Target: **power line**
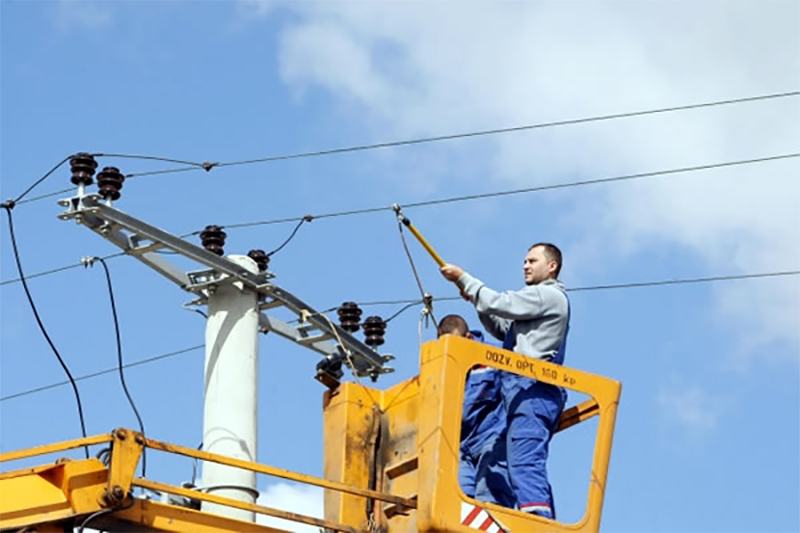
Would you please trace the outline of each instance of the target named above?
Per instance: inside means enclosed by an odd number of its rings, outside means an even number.
[[[725,281],[793,276],[800,275],[800,269],[790,271],[782,271],[733,275],[676,279],[601,285],[586,286],[567,289],[567,292],[578,292],[637,288]],[[414,305],[423,305],[423,301],[419,299],[397,299],[360,302],[356,304],[361,307],[405,304],[405,306],[388,319],[386,323]],[[205,345],[197,345],[180,350],[163,354],[124,365],[123,368],[127,368],[145,364],[172,357],[203,348]],[[40,392],[68,384],[70,381],[63,381],[27,390],[0,398],[0,402]],[[118,369],[115,367],[79,377],[75,381],[87,379],[114,372]],[[461,296],[453,296],[449,297],[434,297],[433,300],[439,302],[461,300]],[[320,313],[325,313],[335,310],[339,306],[334,306]]]
[[[126,178],[190,171],[203,169],[209,171],[215,168],[238,166],[296,159],[316,157],[387,148],[423,144],[469,138],[495,135],[539,129],[581,124],[690,110],[799,96],[800,91],[788,91],[790,92],[775,93],[677,106],[610,114],[508,127],[402,140],[359,145],[314,151],[302,152],[235,161],[210,163],[200,163],[176,159],[124,154],[96,154],[111,157],[124,157],[172,162],[187,165],[181,168],[157,170],[146,172],[126,174]],[[32,202],[69,192],[72,189],[65,189],[36,197],[20,203]]]
[[[76,263],[53,269],[25,276],[29,280],[35,278],[49,275],[72,269],[83,266],[84,266],[82,262]],[[0,282],[0,286],[18,282],[21,281],[21,278],[13,278]],[[102,258],[106,260],[127,255],[123,252],[113,254],[104,256]]]
[[[617,176],[587,180],[517,189],[452,197],[401,204],[403,209],[490,198],[530,193],[558,189],[649,178],[675,174],[760,163],[800,157],[800,152],[758,158],[718,163]],[[313,215],[314,219],[330,218],[363,214],[392,210],[392,206],[379,206],[361,209]],[[301,217],[284,218],[225,225],[224,229],[231,229],[264,225],[268,225],[300,221]]]
[[[800,95],[800,91],[788,92],[725,100],[646,110],[555,121],[510,127],[476,131],[454,134],[420,138],[408,140],[386,142],[309,152],[222,163],[215,165],[219,167],[234,166],[301,158],[313,157],[384,148],[411,145],[500,134],[545,128],[572,125],[665,113],[757,101],[796,96]]]
[[[538,192],[549,190],[568,188],[641,179],[721,168],[754,164],[800,157],[800,152],[743,160],[741,160],[641,173],[533,187],[527,188],[493,192],[423,201],[402,204],[403,208],[427,207],[433,205],[451,203]],[[392,210],[392,206],[378,206],[367,208],[313,215],[308,215],[225,225],[221,227],[228,230],[241,228],[303,221],[309,219],[319,219],[351,216]],[[30,275],[27,278],[39,277],[82,266],[78,263]],[[20,278],[14,278],[0,282],[0,286],[18,282]],[[200,230],[181,235],[182,238],[199,234]],[[117,253],[103,258],[107,259],[124,255],[126,253]]]
[[[206,346],[202,344],[183,349],[158,355],[135,362],[124,364],[122,368],[129,368],[173,357],[204,348]],[[30,389],[17,393],[5,396],[0,398],[1,402],[28,395],[41,392],[71,383],[68,381],[62,381]],[[85,375],[75,378],[75,381],[80,381],[119,371],[117,366],[116,366],[104,370]]]

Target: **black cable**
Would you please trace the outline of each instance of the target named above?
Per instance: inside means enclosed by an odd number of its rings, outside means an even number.
[[[208,315],[204,312],[198,309],[194,308],[186,308],[186,310],[195,312],[195,313],[199,314],[205,318],[206,319],[208,319]]]
[[[305,215],[299,222],[294,229],[288,238],[279,246],[275,249],[267,253],[266,256],[270,257],[285,247],[295,236],[300,228],[305,222],[312,222],[314,217],[310,215]]]
[[[72,155],[70,155],[61,160],[61,161],[30,186],[21,194],[17,198],[13,200],[13,203],[19,203],[25,196],[46,179],[72,157]]]
[[[84,530],[90,522],[99,517],[104,515],[113,513],[118,511],[125,510],[132,508],[135,504],[136,500],[131,494],[129,496],[131,500],[129,504],[103,509],[94,513],[90,515],[82,522],[77,531],[79,533],[84,533]]]
[[[193,488],[196,487],[196,481],[198,462],[198,458],[194,457],[193,460],[192,472],[191,483]],[[202,451],[203,447],[203,443],[202,440],[196,448],[198,451]]]
[[[266,157],[246,160],[211,163],[199,163],[167,158],[121,154],[95,154],[113,157],[126,157],[173,162],[188,165],[182,168],[157,170],[138,173],[126,174],[126,178],[180,172],[203,169],[209,171],[213,168],[245,165],[285,160],[323,156],[352,152],[411,145],[523,131],[529,130],[619,119],[735,104],[798,96],[800,90],[755,96],[654,109],[547,122],[511,127],[476,131],[406,140],[376,143],[339,148]],[[68,192],[72,189],[67,189],[43,195],[27,201],[29,202],[47,198]]]
[[[205,344],[194,346],[180,350],[166,353],[123,365],[123,368],[129,368],[169,358],[186,353],[204,348]],[[68,381],[63,381],[39,387],[2,397],[0,397],[0,402],[28,395],[41,392],[71,383]],[[115,366],[104,370],[85,375],[75,378],[76,382],[115,372],[119,369]]]
[[[99,257],[95,257],[91,259],[100,261],[104,269],[107,281],[113,319],[114,323],[117,347],[118,365],[119,375],[122,387],[135,415],[137,419],[142,437],[145,438],[145,431],[142,419],[131,396],[126,383],[123,370],[123,366],[122,345],[119,324],[110,272],[104,259]],[[146,446],[142,451],[142,477],[146,477]]]
[[[26,281],[22,268],[15,236],[12,213],[9,205],[3,204],[8,216],[9,228],[13,251],[21,282],[39,328],[67,376],[72,385],[76,400],[82,434],[85,439],[87,436],[82,406],[78,389],[76,384],[66,364],[49,336],[39,315]],[[84,447],[87,460],[89,457],[89,449],[87,444]]]
[[[424,304],[424,300],[415,300],[407,304],[384,321],[387,324],[392,320],[401,314],[408,309],[416,305]],[[358,305],[363,305],[362,303]]]

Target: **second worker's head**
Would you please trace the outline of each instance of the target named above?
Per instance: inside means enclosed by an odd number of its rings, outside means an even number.
[[[473,337],[470,333],[469,328],[465,320],[460,315],[452,314],[444,317],[439,323],[437,330],[438,337],[449,334],[469,338]]]

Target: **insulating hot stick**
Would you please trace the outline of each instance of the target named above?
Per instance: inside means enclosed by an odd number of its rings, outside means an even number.
[[[393,204],[392,208],[396,213],[399,221],[405,225],[417,239],[420,243],[427,251],[437,264],[442,268],[446,263],[421,234],[411,222],[410,220],[401,213],[401,207],[397,204]]]

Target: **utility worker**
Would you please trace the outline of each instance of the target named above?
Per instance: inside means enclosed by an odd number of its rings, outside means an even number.
[[[465,387],[459,450],[460,460],[458,476],[460,486],[466,495],[477,500],[513,508],[515,503],[509,483],[506,453],[506,415],[501,393],[500,375],[495,369],[482,365],[476,365],[468,372]],[[465,320],[459,315],[452,314],[444,317],[438,325],[437,332],[439,337],[449,334],[463,337],[480,342],[484,341],[483,334],[479,331],[470,331]]]
[[[503,348],[528,356],[539,358],[558,364],[563,364],[569,323],[569,302],[563,286],[557,279],[562,263],[562,254],[554,244],[538,243],[530,247],[525,258],[523,270],[526,287],[518,291],[496,292],[455,265],[445,265],[440,270],[446,279],[457,284],[463,297],[474,304],[482,323],[490,334],[503,342]],[[549,442],[555,430],[566,400],[566,394],[562,389],[515,374],[501,372],[501,388],[507,415],[507,445],[509,477],[519,510],[549,518],[555,518],[552,490],[547,478],[546,465]]]

